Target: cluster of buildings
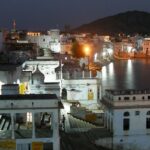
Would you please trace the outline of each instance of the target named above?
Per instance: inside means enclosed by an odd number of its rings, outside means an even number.
[[[118,58],[123,59],[136,58],[149,58],[150,56],[150,51],[149,47],[150,41],[148,37],[144,37],[137,35],[133,37],[120,37],[120,39],[114,42],[114,57],[120,59]]]
[[[0,51],[5,53],[6,51],[10,53],[16,54],[17,52],[17,56],[26,59],[31,58],[35,58],[37,54],[38,55],[43,55],[43,49],[49,49],[52,53],[57,54],[64,54],[73,55],[72,48],[75,40],[76,41],[77,41],[82,48],[82,50],[86,57],[90,57],[90,60],[92,60],[96,62],[100,62],[102,59],[100,58],[107,59],[112,59],[113,49],[113,45],[111,41],[109,40],[109,36],[100,36],[96,35],[92,36],[89,34],[70,34],[62,33],[57,29],[50,30],[46,32],[35,32],[21,31],[17,31],[14,26],[14,29],[10,32],[6,30],[2,31],[0,34],[1,42],[0,47]],[[88,47],[88,52],[85,51],[86,47]],[[87,62],[86,59],[85,62]]]
[[[150,41],[148,37],[141,36],[139,35],[131,36],[127,36],[123,34],[120,34],[116,36],[111,36],[107,35],[103,36],[99,35],[92,35],[87,33],[79,34],[62,33],[57,29],[53,29],[46,32],[24,31],[26,30],[16,30],[16,25],[13,24],[13,28],[11,31],[3,30],[0,34],[0,50],[7,49],[13,49],[17,50],[19,47],[19,50],[24,49],[39,49],[37,53],[43,53],[39,50],[44,49],[49,49],[54,53],[68,54],[72,55],[72,47],[74,39],[81,45],[84,47],[88,46],[90,49],[89,55],[84,52],[86,56],[92,56],[92,59],[96,61],[100,61],[106,59],[111,59],[113,54],[114,55],[119,57],[123,57],[142,58],[149,57],[150,53],[150,49],[149,45]]]
[[[40,33],[31,34],[31,32],[27,34],[27,40],[14,39],[19,36],[14,36],[7,39],[3,45],[7,49],[2,49],[1,55],[3,56],[7,52],[10,56],[14,56],[16,58],[9,57],[9,62],[7,59],[0,63],[0,84],[1,90],[0,101],[1,105],[0,114],[0,148],[5,149],[25,150],[34,149],[45,149],[48,147],[54,150],[60,150],[60,136],[59,132],[60,128],[61,110],[63,107],[62,100],[79,101],[83,105],[89,107],[97,107],[97,102],[101,95],[100,72],[98,71],[94,74],[86,68],[84,69],[80,67],[80,65],[67,55],[64,55],[67,59],[58,55],[60,52],[59,48],[60,46],[59,34],[58,30],[52,30],[48,35],[40,36]],[[40,49],[42,54],[33,52],[39,51]],[[33,45],[29,48],[30,41]],[[27,58],[26,61],[22,59]]]
[[[72,35],[68,34],[60,34],[60,31],[56,29],[48,31],[46,34],[39,32],[34,32],[16,31],[15,26],[11,33],[5,32],[0,34],[0,57],[6,59],[1,59],[0,68],[0,85],[1,89],[0,102],[0,148],[4,150],[9,148],[14,150],[45,149],[46,146],[50,147],[54,150],[60,150],[60,138],[59,129],[61,114],[61,109],[65,109],[63,106],[63,101],[77,102],[89,109],[99,109],[98,105],[101,105],[103,116],[103,122],[106,129],[111,133],[109,137],[100,138],[94,142],[97,144],[115,150],[125,149],[123,150],[148,150],[150,146],[149,144],[150,114],[149,105],[150,95],[150,91],[144,90],[107,90],[102,98],[101,87],[101,74],[100,70],[90,71],[89,68],[83,68],[83,63],[88,64],[89,66],[89,61],[83,59],[80,61],[76,59],[72,58],[72,39],[74,38],[82,45],[89,45],[92,50],[89,56],[94,63],[99,62],[104,63],[110,60],[114,54],[119,55],[126,58],[129,55],[133,57],[149,57],[150,53],[150,42],[149,38],[142,38],[132,37],[123,38],[118,41],[114,38],[107,36],[100,36],[96,35],[92,36],[87,34]]]

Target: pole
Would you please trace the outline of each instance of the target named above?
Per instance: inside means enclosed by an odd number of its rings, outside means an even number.
[[[88,72],[89,70],[89,56],[87,56],[88,58]]]

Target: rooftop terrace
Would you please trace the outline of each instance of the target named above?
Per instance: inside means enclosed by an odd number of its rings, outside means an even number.
[[[114,96],[123,95],[135,95],[146,94],[150,94],[150,89],[143,90],[139,90],[130,89],[126,90],[106,90],[106,93],[111,94]]]

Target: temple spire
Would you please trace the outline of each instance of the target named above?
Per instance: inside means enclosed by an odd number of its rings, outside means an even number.
[[[13,20],[13,30],[16,31],[16,22],[17,21]]]

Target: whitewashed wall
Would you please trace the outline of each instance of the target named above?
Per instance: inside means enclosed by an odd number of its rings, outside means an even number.
[[[67,91],[67,99],[70,100],[77,100],[81,103],[83,104],[90,105],[97,103],[98,99],[97,100],[98,96],[97,94],[98,90],[98,86],[100,86],[99,80],[97,79],[84,79],[80,80],[63,80],[62,84],[62,88],[65,88]],[[93,99],[88,100],[88,90],[90,90],[91,89],[93,93]]]

